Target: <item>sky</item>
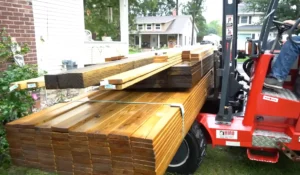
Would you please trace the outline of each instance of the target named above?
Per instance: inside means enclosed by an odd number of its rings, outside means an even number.
[[[205,4],[204,5],[206,9],[203,15],[206,19],[208,24],[211,21],[216,20],[220,20],[218,21],[222,22],[222,6],[223,0],[205,0]],[[185,3],[191,0],[179,0],[179,4],[181,3]]]

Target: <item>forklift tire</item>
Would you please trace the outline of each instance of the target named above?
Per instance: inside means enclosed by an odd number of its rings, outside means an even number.
[[[204,135],[202,130],[197,122],[194,122],[190,130],[183,141],[174,157],[167,170],[168,172],[180,174],[184,175],[193,174],[199,167],[202,162],[204,157],[206,154],[206,149],[207,143]]]

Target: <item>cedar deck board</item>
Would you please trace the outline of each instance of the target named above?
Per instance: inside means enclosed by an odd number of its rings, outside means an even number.
[[[94,65],[78,69],[68,71],[64,73],[56,75],[58,83],[60,89],[73,88],[84,88],[95,85],[98,85],[101,79],[126,71],[143,66],[152,62],[153,58],[135,58],[133,59],[127,59],[111,62],[105,63],[107,64]],[[52,83],[50,82],[46,81],[46,85]]]
[[[52,157],[56,155],[55,161],[58,167],[58,172],[63,171],[67,173],[83,172],[85,166],[88,168],[92,165],[102,164],[96,159],[106,160],[104,164],[109,166],[113,169],[86,169],[95,172],[110,172],[120,170],[125,171],[135,166],[134,172],[149,172],[149,174],[162,174],[172,158],[166,157],[164,152],[169,152],[170,156],[176,153],[176,147],[180,146],[180,141],[183,137],[181,127],[182,120],[178,108],[170,108],[169,106],[159,107],[150,107],[156,109],[147,114],[142,112],[147,105],[121,104],[108,104],[105,109],[99,109],[99,113],[104,114],[98,118],[89,118],[85,121],[72,124],[65,134],[57,132],[46,132],[42,130],[37,130],[52,139],[53,151],[53,156],[49,155],[43,155],[44,151],[51,150],[50,144],[36,144],[38,156],[40,152],[41,158],[37,159],[45,164],[43,168],[48,168],[52,166],[52,160],[47,161],[47,156]],[[202,105],[205,99],[199,101],[198,97],[206,95],[206,90],[202,92],[201,88],[207,87],[209,83],[207,74],[192,90],[177,92],[130,92],[125,92],[129,97],[126,95],[117,98],[125,101],[125,99],[143,102],[154,100],[164,94],[169,98],[164,102],[175,103],[182,103],[186,109],[185,126],[189,128]],[[35,136],[34,130],[26,130],[22,138],[26,148],[30,150],[35,148],[29,144],[33,137],[36,143],[43,141],[42,136]],[[63,163],[59,160],[64,160],[72,162],[72,170],[67,167],[62,167]],[[36,160],[33,151],[27,151],[26,155],[29,160]],[[142,136],[141,140],[137,140],[132,139],[135,133],[139,133],[137,137]],[[14,135],[18,130],[24,129],[21,127],[11,131],[10,135]],[[178,130],[179,135],[170,131],[175,129]],[[17,122],[16,127],[22,126],[22,122]],[[151,157],[147,156],[153,152],[156,156]],[[134,157],[130,159],[127,158],[128,153]],[[109,91],[108,94],[115,94],[115,91]],[[32,167],[37,163],[29,162]],[[147,145],[147,148],[140,147],[140,145]],[[14,124],[6,128],[14,128]],[[147,128],[144,134],[142,128]],[[150,150],[148,145],[154,146]],[[55,120],[56,117],[53,118],[47,121]],[[35,123],[31,117],[32,124],[36,124]],[[82,156],[82,161],[77,157]],[[143,114],[140,118],[137,114]],[[99,120],[104,116],[104,120]],[[142,170],[145,166],[147,170]],[[126,142],[122,141],[125,137]],[[118,148],[119,144],[123,145]],[[168,147],[173,144],[172,148]],[[134,120],[135,116],[138,120]],[[143,157],[144,154],[148,157]],[[139,144],[137,147],[135,143]],[[154,113],[159,116],[153,115]],[[28,122],[28,120],[22,120]]]
[[[115,85],[115,88],[109,90],[122,90],[131,86],[145,79],[162,71],[166,69],[167,69],[173,65],[174,65],[180,62],[180,60],[174,60],[176,61],[169,62],[164,66],[157,69],[151,72],[148,72],[148,73],[138,77],[134,79],[123,84]],[[101,87],[100,89],[105,89],[105,87]]]
[[[193,67],[185,67],[185,66],[181,69],[182,62],[181,64],[175,65],[178,67],[172,67],[162,72],[144,80],[136,84],[131,87],[128,88],[131,89],[148,89],[150,88],[161,89],[190,88],[194,86],[213,66],[213,58],[214,57],[210,56],[202,60],[202,64],[201,61],[195,62],[185,62],[185,64],[184,65],[190,65]],[[196,72],[200,73],[199,72],[200,71],[201,78]],[[202,69],[204,70],[201,70],[201,66],[203,66]],[[179,76],[174,76],[177,75]]]

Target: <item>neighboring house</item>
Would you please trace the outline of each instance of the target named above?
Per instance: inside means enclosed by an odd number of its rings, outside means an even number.
[[[261,19],[264,17],[265,13],[263,12],[261,12],[247,11],[244,3],[240,3],[238,6],[238,50],[246,50],[245,48],[245,44],[247,40],[247,38],[256,40],[259,39],[260,34],[262,26]],[[275,34],[276,33],[271,32],[269,38],[274,38]]]
[[[38,64],[39,69],[52,73],[61,72],[63,65],[63,60],[70,60],[77,63],[80,68],[85,64],[104,62],[104,58],[119,55],[126,55],[128,52],[129,43],[128,18],[128,0],[119,0],[120,5],[121,37],[122,42],[118,41],[107,42],[97,41],[89,41],[85,42],[86,36],[84,20],[84,9],[83,0],[22,0],[6,1],[0,0],[0,27],[6,27],[8,34],[15,38],[18,43],[28,43],[30,47],[31,52],[25,56],[25,64]],[[0,64],[0,70],[5,70],[8,65]]]
[[[161,16],[139,17],[136,18],[137,30],[130,32],[134,37],[134,45],[136,45],[140,48],[154,48],[167,47],[171,48],[177,46],[187,46],[192,45],[192,16],[188,15],[184,15],[180,16]],[[197,34],[199,31],[195,25],[194,34],[194,45],[196,42]]]
[[[245,44],[248,38],[251,39],[258,39],[261,29],[262,26],[260,22],[261,16],[262,18],[264,14],[263,12],[259,12],[247,11],[244,3],[240,3],[238,6],[238,50],[246,50],[245,48]]]

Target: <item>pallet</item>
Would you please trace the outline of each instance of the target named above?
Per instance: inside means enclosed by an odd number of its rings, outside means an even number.
[[[210,70],[193,88],[187,90],[177,91],[163,91],[149,92],[127,91],[102,91],[92,92],[86,95],[79,97],[68,103],[58,104],[10,123],[6,124],[7,137],[10,147],[12,162],[16,165],[38,168],[47,171],[63,174],[155,174],[163,175],[186,134],[191,126],[204,103],[207,95],[207,89],[211,87],[212,74]],[[183,117],[179,107],[173,107],[169,105],[174,103],[183,105],[185,112]]]

